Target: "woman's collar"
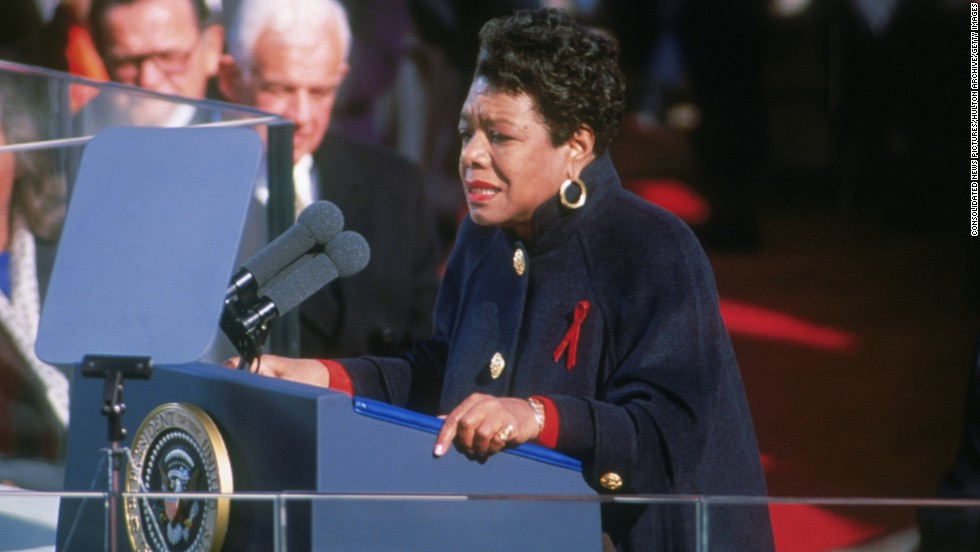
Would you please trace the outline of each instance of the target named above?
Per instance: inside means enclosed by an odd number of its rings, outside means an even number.
[[[586,187],[586,201],[579,209],[570,209],[562,205],[557,194],[550,198],[537,208],[532,216],[532,238],[524,243],[530,247],[536,249],[547,248],[552,244],[564,240],[568,232],[573,231],[579,219],[593,210],[595,206],[611,189],[620,185],[608,151],[589,163],[580,174],[579,179]]]

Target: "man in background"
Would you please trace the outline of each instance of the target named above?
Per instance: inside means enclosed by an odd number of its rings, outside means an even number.
[[[300,306],[301,356],[321,358],[395,354],[405,349],[412,340],[430,335],[432,312],[439,283],[440,247],[419,169],[395,153],[376,146],[355,142],[328,130],[337,93],[347,74],[351,32],[345,11],[335,0],[243,0],[233,15],[228,37],[228,54],[219,65],[219,89],[228,100],[288,118],[295,124],[293,141],[294,183],[298,211],[317,199],[334,202],[345,216],[345,227],[363,235],[371,247],[371,260],[365,270],[347,279],[338,279]]]
[[[209,80],[216,75],[224,44],[224,30],[203,0],[92,0],[89,14],[92,37],[111,80],[160,93],[198,100],[206,97]],[[121,124],[163,126],[182,126],[195,122],[200,115],[189,105],[176,105],[172,102],[129,94],[114,94],[103,92],[101,100],[82,111],[82,132],[93,132],[101,127]]]

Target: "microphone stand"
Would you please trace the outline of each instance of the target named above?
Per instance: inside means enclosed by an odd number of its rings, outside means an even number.
[[[149,379],[153,370],[150,357],[131,357],[87,355],[82,360],[81,375],[88,377],[105,377],[105,382],[101,412],[108,420],[108,432],[109,448],[105,449],[109,460],[108,474],[110,491],[109,500],[108,534],[109,548],[112,552],[116,552],[118,548],[118,503],[121,492],[121,476],[128,448],[119,446],[127,435],[121,419],[126,409],[123,399],[125,376],[136,379]]]
[[[238,370],[250,370],[253,363],[261,356],[262,348],[265,343],[270,331],[270,323],[278,314],[273,304],[266,302],[259,304],[257,308],[249,307],[257,302],[254,291],[232,287],[226,296],[220,326],[240,355]]]

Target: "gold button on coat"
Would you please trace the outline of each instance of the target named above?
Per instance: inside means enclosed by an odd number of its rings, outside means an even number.
[[[513,258],[513,263],[514,269],[517,275],[521,276],[525,273],[526,267],[525,257],[522,249],[516,249]]]
[[[490,361],[489,368],[492,379],[497,379],[501,374],[506,366],[506,362],[503,356],[499,352],[495,352],[493,356]]]
[[[623,481],[620,475],[612,471],[601,476],[599,482],[604,488],[611,491],[615,491],[622,487]]]

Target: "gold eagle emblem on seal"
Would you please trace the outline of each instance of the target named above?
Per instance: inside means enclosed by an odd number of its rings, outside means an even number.
[[[219,430],[207,413],[193,405],[182,403],[166,403],[154,409],[144,420],[133,438],[130,464],[126,472],[125,518],[130,542],[134,550],[161,552],[192,551],[219,551],[227,531],[230,502],[228,498],[201,498],[202,493],[227,494],[233,492],[233,476],[228,452]],[[139,493],[151,493],[153,497],[140,497]]]

